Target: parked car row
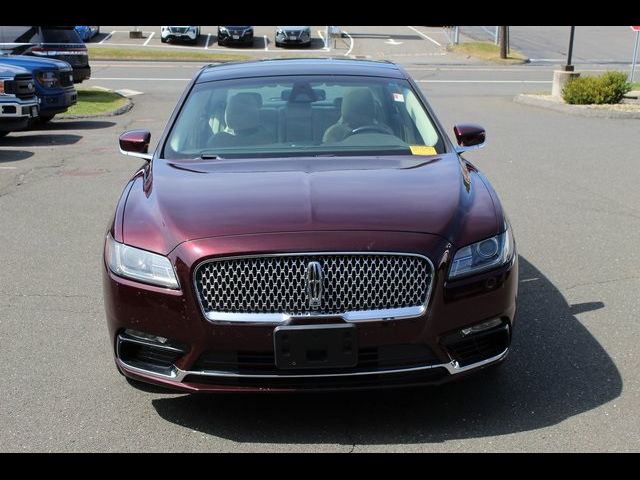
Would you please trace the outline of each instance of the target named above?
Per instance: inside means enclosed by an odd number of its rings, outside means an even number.
[[[79,83],[90,78],[91,74],[87,48],[73,26],[57,26],[53,27],[43,26],[0,26],[0,54],[27,55],[50,59],[57,59],[68,63],[73,71],[73,83]]]
[[[288,46],[292,45],[309,47],[311,43],[311,28],[308,26],[278,26],[275,28],[274,39],[276,47]],[[254,26],[218,26],[217,33],[217,43],[222,46],[233,45],[239,45],[252,46],[254,41]],[[161,26],[161,40],[163,43],[175,41],[185,41],[196,45],[201,32],[201,26]]]
[[[64,112],[77,102],[77,93],[73,81],[73,70],[70,64],[64,61],[21,55],[0,55],[0,136],[4,136],[9,132],[28,128],[39,122],[43,123],[51,120],[56,114]]]

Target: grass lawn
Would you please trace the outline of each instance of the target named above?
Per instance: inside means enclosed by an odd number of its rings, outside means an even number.
[[[127,99],[113,92],[92,88],[77,89],[78,95],[78,102],[70,108],[62,115],[94,115],[107,113],[117,109],[127,103]]]
[[[451,45],[448,49],[456,53],[465,54],[474,57],[499,63],[508,64],[519,64],[527,62],[527,57],[513,49],[511,49],[506,59],[500,58],[500,46],[490,42],[465,42],[457,45]]]
[[[640,82],[635,82],[633,83],[632,84],[632,90],[640,90]]]
[[[191,50],[187,49],[166,47],[167,48],[143,47],[105,47],[93,45],[88,45],[89,57],[90,60],[145,60],[188,61],[203,61],[218,62],[247,60],[252,58],[252,56],[232,53],[217,53],[204,50]]]

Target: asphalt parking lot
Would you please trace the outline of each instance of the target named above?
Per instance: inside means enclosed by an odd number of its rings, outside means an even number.
[[[201,65],[196,63],[92,62],[93,76],[86,84],[135,91],[134,108],[123,116],[54,121],[38,130],[12,133],[0,141],[0,364],[3,386],[0,392],[0,451],[66,451],[349,452],[640,451],[640,352],[638,348],[640,301],[640,214],[636,169],[640,141],[638,120],[576,117],[512,102],[516,93],[549,90],[554,63],[499,67],[442,55],[437,45],[404,26],[350,31],[354,40],[353,55],[390,56],[403,64],[424,90],[446,128],[458,122],[476,122],[487,128],[488,146],[466,156],[492,180],[513,225],[520,256],[519,310],[512,352],[501,370],[440,387],[377,392],[260,396],[166,394],[132,387],[115,371],[102,305],[101,266],[104,234],[124,184],[141,164],[137,159],[118,155],[117,138],[125,129],[146,128],[152,132],[152,148],[186,83]],[[611,67],[585,62],[580,68],[598,71]],[[417,29],[438,42],[434,31]],[[401,52],[388,38],[405,45]]]

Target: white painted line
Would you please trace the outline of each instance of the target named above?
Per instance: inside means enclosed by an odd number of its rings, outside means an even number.
[[[322,30],[317,30],[318,34],[322,40],[324,45],[323,50],[329,50],[328,41],[329,40],[325,38]]]
[[[265,46],[264,50],[267,51],[268,51],[268,39],[266,35],[263,36],[264,40]]]
[[[486,26],[480,26],[480,28],[481,28],[487,33],[493,37],[494,36],[494,32],[491,31],[486,28],[484,27]]]
[[[130,98],[130,97],[143,94],[144,92],[128,89],[118,89],[120,90],[115,90],[115,93],[117,93],[125,97]]]
[[[151,40],[155,34],[155,32],[152,32],[148,39],[144,42],[143,46],[147,46],[148,44]]]
[[[423,33],[415,28],[411,26],[408,26],[406,27],[412,30],[424,38],[430,41],[436,45],[440,47],[442,47],[442,45],[438,42],[427,35]]]
[[[210,40],[211,36],[211,34],[208,34],[207,37],[205,48],[206,49],[210,48],[209,47]]]
[[[557,62],[564,61],[567,59],[530,59],[530,62]]]
[[[116,31],[113,31],[107,35],[104,39],[99,42],[99,44],[102,44],[113,36],[114,33],[116,33]]]
[[[344,55],[344,56],[348,56],[351,52],[354,46],[354,41],[350,34],[347,32],[343,30],[342,33],[344,33],[349,38],[350,42],[350,47],[348,50]]]
[[[127,81],[151,81],[149,82],[158,81],[190,81],[192,78],[151,78],[129,77],[91,77],[91,80]]]
[[[418,83],[511,83],[520,84],[524,83],[547,84],[551,84],[553,81],[529,80],[417,80]]]
[[[17,167],[12,167],[0,166],[0,169],[13,170],[17,169]]]

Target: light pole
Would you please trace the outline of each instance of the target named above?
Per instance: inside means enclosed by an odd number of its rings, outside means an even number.
[[[572,56],[574,37],[575,30],[575,26],[571,26],[570,29],[570,36],[568,54],[567,59],[567,63],[564,68],[564,71],[571,72],[575,71],[574,70],[574,66],[570,63],[572,63]]]

